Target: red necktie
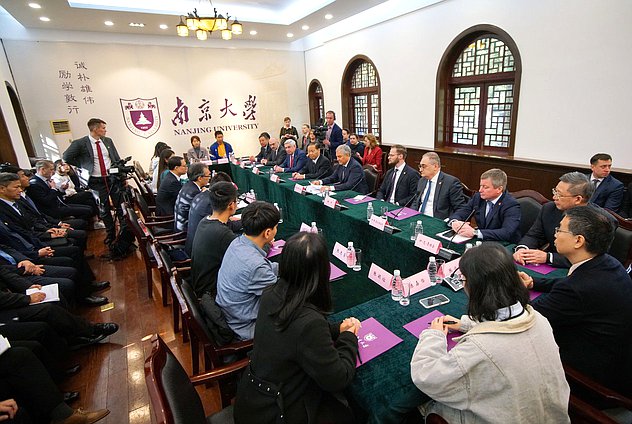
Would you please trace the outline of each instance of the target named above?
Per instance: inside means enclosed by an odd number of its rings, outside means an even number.
[[[99,164],[102,177],[105,178],[107,177],[107,170],[105,164],[103,155],[100,143],[100,139],[96,141],[96,146]]]

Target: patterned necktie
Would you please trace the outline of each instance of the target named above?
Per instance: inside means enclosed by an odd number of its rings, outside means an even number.
[[[292,168],[293,166],[293,155],[294,157],[293,153],[290,157],[289,163],[289,167]]]

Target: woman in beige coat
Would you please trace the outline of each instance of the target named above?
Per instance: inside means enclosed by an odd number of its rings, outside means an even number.
[[[569,423],[568,404],[570,392],[550,325],[546,319],[528,305],[528,292],[521,283],[511,256],[500,244],[489,242],[469,250],[461,257],[460,270],[464,278],[464,288],[469,297],[467,314],[458,319],[448,316],[434,319],[430,328],[422,332],[411,362],[411,377],[416,386],[432,399],[420,406],[422,414],[437,413],[450,423]],[[446,335],[449,329],[465,333],[451,351],[447,351]],[[445,325],[444,320],[456,321],[451,325]]]

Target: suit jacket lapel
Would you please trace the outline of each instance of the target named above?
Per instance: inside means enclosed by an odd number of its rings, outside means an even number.
[[[435,189],[435,193],[433,199],[433,207],[436,212],[436,206],[437,206],[444,178],[444,174],[440,172],[438,177],[437,182]]]

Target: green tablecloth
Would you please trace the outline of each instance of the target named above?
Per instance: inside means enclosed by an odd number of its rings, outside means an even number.
[[[335,197],[350,208],[344,211],[336,211],[322,205],[322,198],[312,195],[304,196],[292,191],[296,183],[304,185],[309,183],[289,181],[289,174],[280,174],[285,183],[274,183],[269,180],[268,168],[263,168],[258,176],[250,171],[231,164],[233,179],[242,191],[254,189],[259,199],[275,202],[284,210],[284,221],[279,228],[280,237],[287,237],[299,230],[302,221],[309,225],[313,220],[321,228],[331,250],[336,240],[345,246],[349,240],[364,253],[362,271],[356,272],[348,269],[336,257],[331,261],[348,274],[331,285],[335,312],[330,318],[334,323],[352,315],[361,320],[373,317],[404,341],[358,369],[350,391],[359,404],[365,406],[371,423],[380,423],[388,412],[388,404],[410,390],[417,390],[410,377],[410,360],[418,340],[415,336],[404,329],[404,325],[432,311],[421,307],[419,299],[443,292],[451,301],[436,308],[443,313],[459,317],[466,312],[467,298],[463,291],[455,292],[444,286],[434,286],[412,296],[410,306],[404,307],[393,301],[388,292],[367,278],[369,265],[375,263],[391,273],[393,269],[400,269],[404,278],[425,269],[430,254],[415,247],[410,239],[410,222],[423,221],[425,234],[433,235],[447,228],[444,222],[438,219],[419,215],[400,221],[391,222],[403,231],[393,235],[382,232],[368,225],[366,218],[367,203],[353,205],[343,200],[358,194],[350,191],[337,193]],[[381,206],[388,206],[391,211],[399,207],[377,200],[373,202],[374,211],[380,211]],[[550,273],[547,277],[559,277],[565,275],[566,269]],[[453,249],[462,253],[464,245],[452,245]],[[532,271],[524,269],[529,275],[540,275]]]

